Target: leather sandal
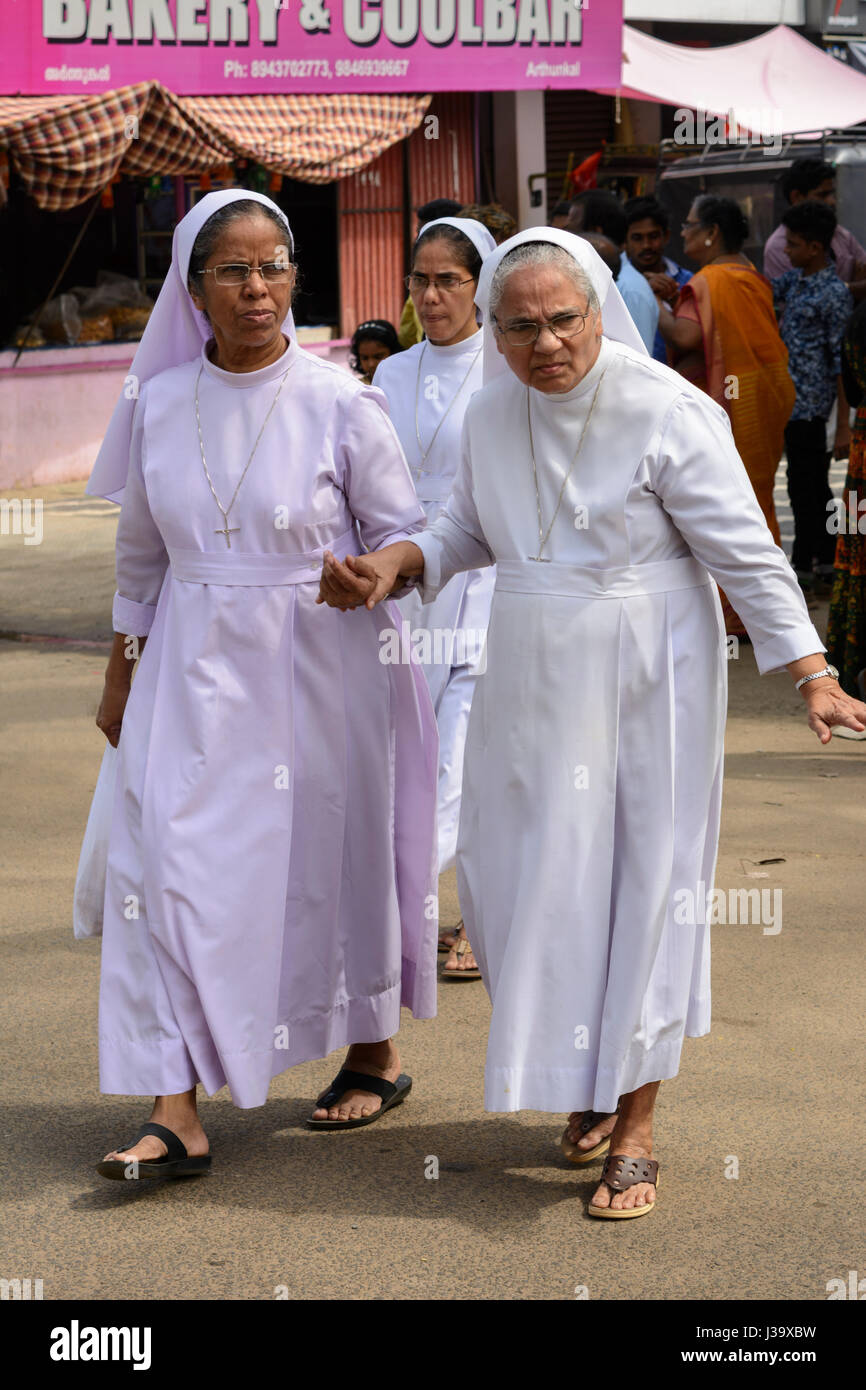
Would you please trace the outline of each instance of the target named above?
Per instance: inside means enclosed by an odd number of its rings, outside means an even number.
[[[443,966],[441,978],[453,981],[481,981],[481,970],[477,967],[466,969],[449,969]],[[453,949],[459,959],[472,950],[469,940],[465,935],[461,939],[459,936]],[[462,922],[456,931],[464,930]]]
[[[440,934],[438,940],[438,954],[443,954],[448,955],[457,943],[459,930],[464,926],[462,918],[454,927],[445,929],[445,932]],[[451,946],[442,938],[446,935],[451,935],[453,939]]]
[[[622,1192],[639,1183],[652,1183],[658,1192],[658,1179],[659,1165],[657,1161],[649,1158],[635,1158],[622,1154],[608,1155],[605,1161],[600,1181],[605,1183],[613,1192]],[[656,1204],[655,1200],[640,1207],[619,1210],[608,1207],[597,1207],[590,1203],[587,1210],[590,1215],[605,1219],[622,1219],[638,1217],[650,1213]]]
[[[346,1130],[369,1125],[378,1121],[390,1109],[402,1103],[413,1087],[411,1079],[407,1074],[400,1074],[395,1084],[375,1075],[342,1068],[318,1101],[315,1108],[329,1109],[338,1103],[349,1089],[357,1089],[377,1095],[381,1098],[382,1105],[370,1115],[343,1120],[318,1120],[311,1117],[305,1122],[309,1128],[323,1130]]]
[[[591,1162],[606,1153],[610,1146],[611,1136],[606,1136],[599,1144],[588,1150],[581,1149],[569,1137],[569,1125],[567,1125],[560,1141],[561,1151],[572,1164],[581,1165]],[[601,1121],[611,1118],[620,1112],[597,1112],[590,1110],[584,1113],[578,1127],[581,1138]]]
[[[117,1152],[123,1153],[132,1148],[145,1136],[152,1135],[166,1143],[167,1153],[161,1157],[145,1160],[129,1157],[122,1159],[103,1160],[96,1167],[98,1173],[103,1177],[114,1180],[135,1179],[162,1179],[170,1177],[185,1177],[206,1174],[211,1171],[212,1159],[210,1154],[190,1157],[183,1143],[173,1131],[155,1122],[149,1122],[142,1125],[131,1144],[118,1146]]]

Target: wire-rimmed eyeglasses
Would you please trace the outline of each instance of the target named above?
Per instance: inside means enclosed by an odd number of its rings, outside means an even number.
[[[199,271],[199,275],[214,274],[215,283],[222,285],[239,285],[245,283],[253,272],[258,271],[265,282],[284,282],[289,279],[292,266],[288,261],[275,261],[252,267],[246,263],[225,263]]]
[[[578,335],[584,330],[589,313],[572,310],[554,315],[551,320],[540,324],[534,321],[512,323],[504,327],[494,318],[495,329],[510,346],[527,346],[536,342],[543,328],[548,328],[559,340],[566,340]]]
[[[456,292],[461,286],[474,282],[474,276],[462,281],[457,275],[451,274],[436,275],[432,277],[413,272],[406,276],[404,282],[407,289],[410,293],[425,293],[431,281],[439,292],[448,294]]]

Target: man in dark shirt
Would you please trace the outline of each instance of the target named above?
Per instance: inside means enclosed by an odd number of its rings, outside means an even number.
[[[854,305],[852,298],[828,257],[837,222],[832,209],[820,201],[807,201],[790,208],[784,218],[787,254],[793,267],[772,281],[775,307],[781,321],[780,331],[789,353],[788,367],[796,389],[795,405],[785,432],[788,491],[795,522],[795,536],[792,563],[804,588],[813,585],[813,570],[818,581],[826,583],[833,573],[835,538],[827,529],[827,503],[833,497],[828,483],[829,455],[826,445],[827,420],[840,390],[840,349],[845,327]]]

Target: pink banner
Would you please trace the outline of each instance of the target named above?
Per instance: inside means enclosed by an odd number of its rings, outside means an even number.
[[[0,94],[31,94],[99,92],[145,80],[157,80],[179,95],[270,93],[481,91],[550,88],[617,88],[621,79],[622,0],[0,0]]]

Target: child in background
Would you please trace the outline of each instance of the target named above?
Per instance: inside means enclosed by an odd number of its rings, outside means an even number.
[[[395,328],[388,320],[369,320],[359,324],[351,338],[349,363],[352,370],[359,375],[366,384],[372,384],[372,378],[380,362],[393,354],[402,350]]]

